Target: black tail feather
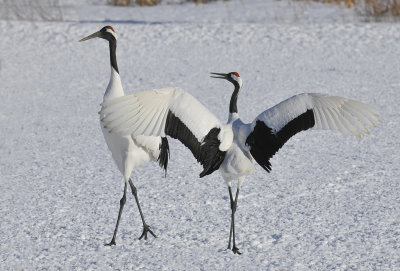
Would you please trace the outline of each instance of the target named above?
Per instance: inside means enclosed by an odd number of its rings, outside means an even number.
[[[166,177],[167,171],[168,161],[170,157],[169,143],[166,137],[162,137],[161,140],[161,142],[159,146],[160,152],[159,156],[157,160],[158,162],[160,167],[164,169]]]

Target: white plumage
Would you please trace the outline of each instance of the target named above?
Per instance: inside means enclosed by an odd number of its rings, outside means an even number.
[[[360,138],[362,133],[370,134],[366,126],[375,127],[375,123],[379,122],[377,110],[366,104],[345,98],[316,93],[305,93],[294,96],[259,114],[252,123],[245,124],[241,121],[237,112],[237,99],[242,83],[238,73],[234,72],[226,74],[213,73],[215,78],[225,79],[234,84],[235,88],[230,102],[228,123],[224,125],[204,106],[189,94],[180,89],[156,90],[135,93],[103,103],[103,109],[100,113],[107,113],[109,117],[102,121],[111,134],[118,133],[123,135],[168,136],[178,139],[190,149],[199,162],[203,165],[204,170],[199,177],[207,175],[218,169],[228,186],[232,210],[230,234],[228,248],[231,249],[231,240],[233,236],[233,252],[240,254],[235,242],[235,235],[234,216],[236,209],[239,190],[245,175],[251,174],[254,170],[253,158],[267,171],[271,170],[270,158],[279,150],[290,137],[301,131],[309,129],[326,129],[339,131],[347,135],[352,134]],[[231,187],[232,180],[238,180],[236,197],[233,198]]]
[[[134,137],[128,134],[127,135],[113,134],[109,133],[101,123],[102,132],[108,147],[117,166],[123,176],[125,181],[128,182],[130,178],[131,173],[134,168],[141,166],[151,161],[156,161],[160,154],[161,136],[138,136]],[[110,81],[102,101],[112,100],[119,97],[123,97],[124,94],[119,74],[112,68],[112,73]],[[107,115],[102,113],[100,116],[100,120],[104,119]]]

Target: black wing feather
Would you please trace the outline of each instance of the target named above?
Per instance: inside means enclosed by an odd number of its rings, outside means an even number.
[[[203,166],[203,170],[200,174],[200,178],[210,174],[219,168],[225,157],[226,154],[227,153],[219,150],[220,141],[218,139],[218,135],[221,129],[219,128],[212,128],[209,132],[204,138],[203,142],[199,142],[197,139],[184,123],[170,111],[169,111],[167,116],[165,128],[165,133],[173,138],[177,139],[183,143],[192,153],[197,160]]]
[[[315,124],[314,114],[312,109],[308,109],[306,112],[300,115],[285,125],[280,131],[276,132],[265,124],[262,120],[258,120],[253,130],[246,139],[246,143],[250,148],[250,153],[260,166],[262,166],[268,173],[271,169],[271,165],[270,160],[281,147],[293,136],[299,132],[312,128]]]

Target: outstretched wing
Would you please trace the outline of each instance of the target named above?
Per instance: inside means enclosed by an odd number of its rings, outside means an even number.
[[[366,126],[376,127],[375,123],[379,122],[377,110],[370,106],[361,102],[340,97],[314,93],[304,93],[292,97],[265,111],[258,116],[251,125],[250,132],[246,140],[246,144],[250,147],[250,151],[255,160],[268,172],[272,169],[269,160],[287,141],[291,137],[299,132],[312,128],[315,129],[326,129],[339,131],[347,135],[352,134],[360,138],[360,132],[370,134]]]
[[[102,120],[105,128],[111,133],[114,133],[151,136],[163,136],[168,135],[182,142],[185,146],[189,148],[194,156],[202,165],[204,169],[200,177],[207,175],[218,169],[224,158],[227,150],[232,143],[233,137],[224,131],[224,127],[216,117],[205,107],[191,95],[179,88],[166,88],[139,92],[110,100],[102,104],[103,108],[99,113],[106,115]]]

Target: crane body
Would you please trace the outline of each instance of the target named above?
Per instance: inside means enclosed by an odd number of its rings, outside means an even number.
[[[158,161],[159,165],[166,171],[168,162],[169,152],[168,140],[159,136],[136,136],[116,134],[109,133],[107,129],[100,125],[105,141],[112,155],[113,159],[119,170],[123,176],[125,182],[123,195],[120,201],[120,207],[117,222],[111,242],[105,245],[116,245],[115,241],[122,212],[126,199],[127,184],[129,184],[136,201],[143,224],[143,232],[139,239],[146,238],[148,233],[156,237],[156,236],[145,221],[143,213],[141,209],[137,194],[137,190],[131,179],[131,174],[133,169],[153,161]],[[103,38],[109,42],[111,71],[109,83],[103,97],[103,103],[118,98],[124,97],[125,95],[119,73],[116,56],[116,51],[117,37],[114,29],[110,26],[104,26],[101,30],[90,35],[80,40],[83,41],[95,38]],[[107,114],[100,114],[100,124]],[[100,110],[104,110],[103,106]]]

